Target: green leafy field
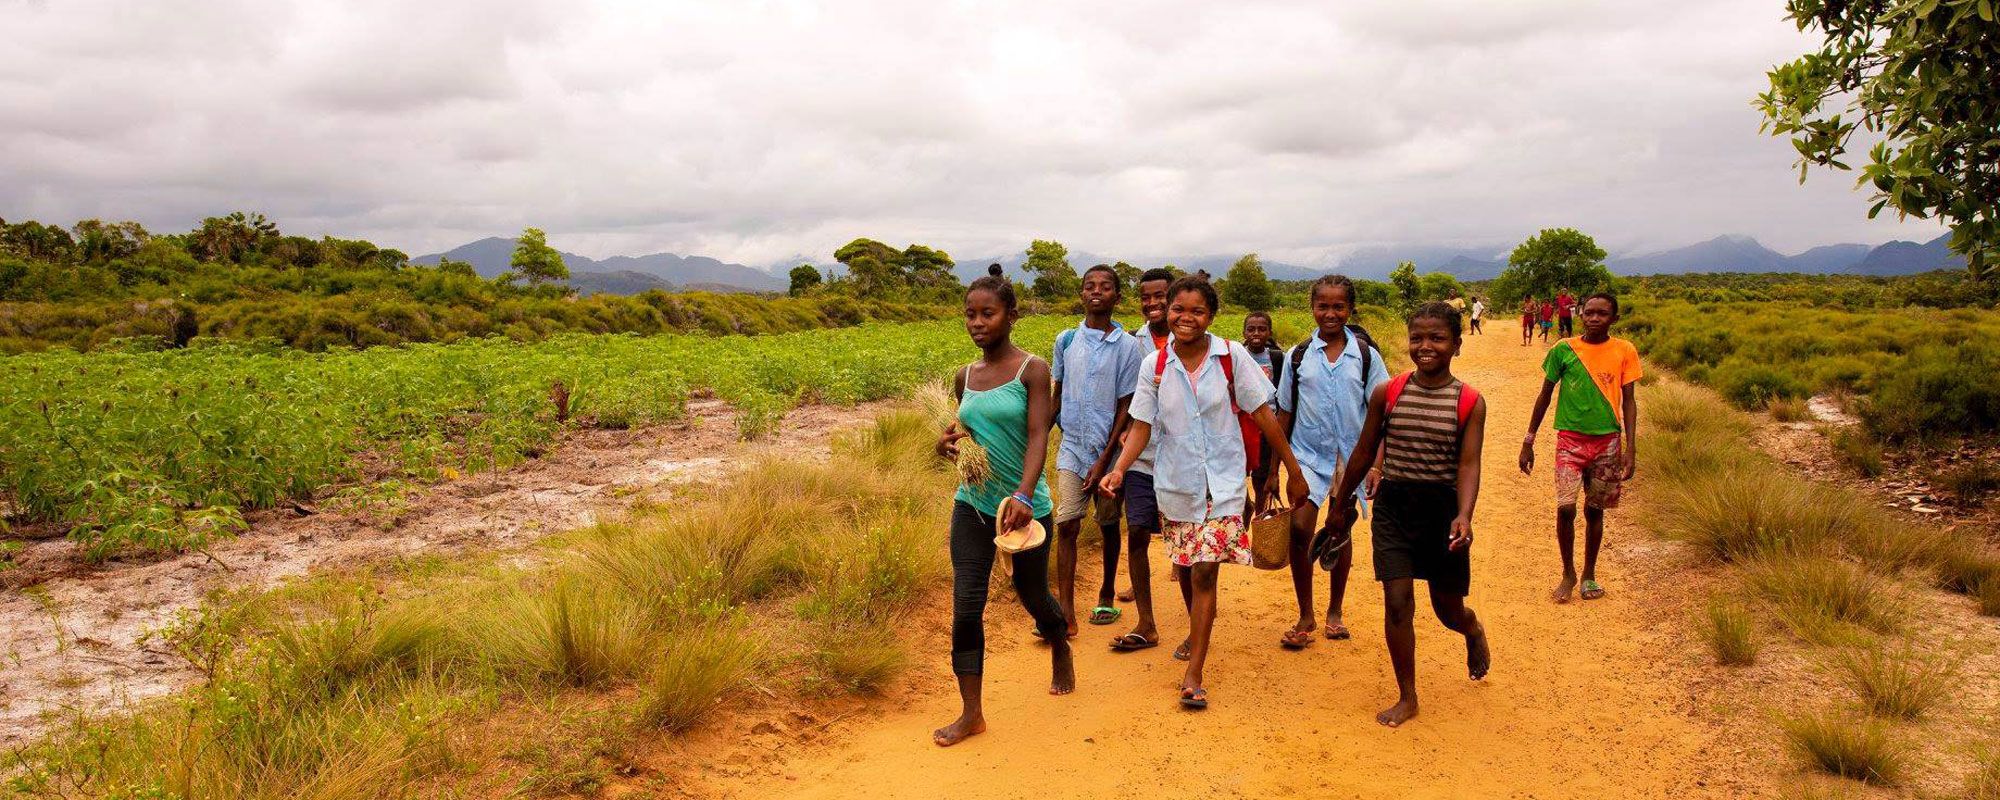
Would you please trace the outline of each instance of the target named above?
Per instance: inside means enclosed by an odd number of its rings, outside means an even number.
[[[196,547],[243,526],[241,510],[312,498],[368,477],[424,481],[512,464],[546,447],[567,426],[623,427],[671,420],[683,414],[690,394],[709,393],[736,406],[746,438],[768,433],[797,402],[846,404],[898,395],[920,381],[938,378],[977,355],[957,320],[914,323],[873,323],[841,329],[752,337],[569,335],[527,344],[502,338],[318,353],[228,345],[149,353],[36,353],[0,359],[0,492],[18,520],[62,524],[98,558],[132,545],[161,550]],[[1056,332],[1075,323],[1069,316],[1029,316],[1017,329],[1016,340],[1046,356]],[[551,390],[559,382],[568,393],[569,414],[562,419]],[[1224,317],[1214,329],[1228,336],[1240,331],[1240,317]],[[1303,330],[1303,316],[1283,319],[1280,329]]]

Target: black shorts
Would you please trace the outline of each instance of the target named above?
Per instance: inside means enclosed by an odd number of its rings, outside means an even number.
[[[1158,532],[1162,529],[1152,475],[1136,471],[1127,471],[1122,485],[1124,496],[1124,508],[1128,531]]]
[[[1376,580],[1414,579],[1428,581],[1433,593],[1461,596],[1469,594],[1470,574],[1469,547],[1454,551],[1449,548],[1450,526],[1457,513],[1458,501],[1456,487],[1449,484],[1385,481],[1379,485],[1372,524],[1372,547]]]

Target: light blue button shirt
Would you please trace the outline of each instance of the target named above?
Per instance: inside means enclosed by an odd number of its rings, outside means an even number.
[[[1058,421],[1063,433],[1057,459],[1057,469],[1086,476],[1109,444],[1109,438],[1116,419],[1118,401],[1135,392],[1144,346],[1114,321],[1109,332],[1094,330],[1081,323],[1075,328],[1057,336],[1058,351],[1052,362],[1052,380],[1061,386],[1061,412]]]
[[[1327,343],[1317,335],[1308,340],[1302,362],[1297,370],[1286,369],[1276,388],[1278,408],[1296,417],[1290,443],[1307,481],[1309,499],[1322,505],[1333,487],[1333,477],[1352,455],[1365,422],[1368,400],[1375,387],[1387,382],[1388,375],[1379,351],[1372,353],[1369,374],[1362,376],[1362,344],[1350,331],[1344,348],[1333,363],[1326,358]],[[1300,381],[1297,398],[1302,411],[1290,408],[1294,381]]]
[[[1209,353],[1192,377],[1170,350],[1161,379],[1154,384],[1155,355],[1146,358],[1130,408],[1132,418],[1152,425],[1151,438],[1158,446],[1154,456],[1154,487],[1160,512],[1168,521],[1201,522],[1208,519],[1245,514],[1246,456],[1240,427],[1232,409],[1228,381],[1219,362],[1224,353],[1232,353],[1236,406],[1250,412],[1270,404],[1276,391],[1243,345],[1209,334]]]

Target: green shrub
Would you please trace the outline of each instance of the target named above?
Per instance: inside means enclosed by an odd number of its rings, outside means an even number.
[[[1851,428],[1843,428],[1834,433],[1829,442],[1839,460],[1865,477],[1873,478],[1881,475],[1884,470],[1884,455],[1882,445],[1864,432]]]
[[[1969,340],[1955,346],[1929,345],[1916,349],[1895,369],[1882,375],[1862,417],[1881,436],[1893,439],[1913,438],[1927,433],[1970,434],[2000,429],[2000,345],[1984,337]]]
[[[1743,409],[1761,409],[1772,401],[1803,397],[1810,393],[1808,386],[1788,370],[1763,362],[1737,357],[1725,362],[1710,373],[1709,380],[1726,399]]]

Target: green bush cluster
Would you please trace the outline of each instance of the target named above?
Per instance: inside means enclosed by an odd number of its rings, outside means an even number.
[[[1740,408],[1759,409],[1771,403],[1831,391],[1861,395],[1859,409],[1872,434],[1897,440],[1940,433],[1966,434],[2000,430],[2000,312],[1984,309],[1880,308],[1848,309],[1820,306],[1790,300],[1698,302],[1644,293],[1630,299],[1621,330],[1651,359],[1715,389]]]

